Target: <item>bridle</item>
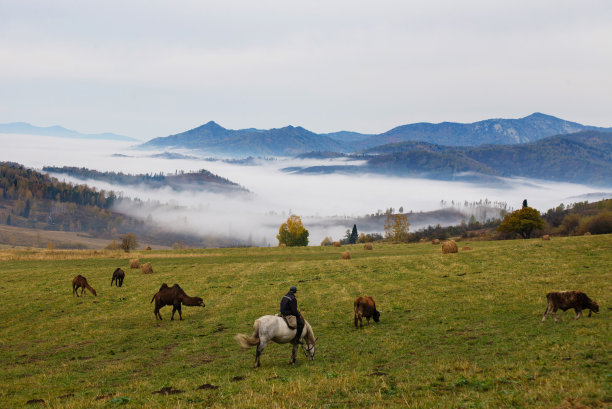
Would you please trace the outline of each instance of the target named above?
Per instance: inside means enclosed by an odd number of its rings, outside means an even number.
[[[302,347],[305,357],[308,358],[311,351],[315,350],[316,342],[318,338],[315,338],[314,342],[310,346],[306,346],[303,344],[302,343]],[[314,360],[314,353],[313,351],[312,357]]]

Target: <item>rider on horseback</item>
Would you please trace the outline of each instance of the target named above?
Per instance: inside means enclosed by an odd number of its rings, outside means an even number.
[[[297,329],[295,337],[292,342],[295,343],[300,343],[300,339],[304,325],[304,319],[298,310],[297,301],[295,294],[297,292],[297,288],[295,286],[291,286],[289,291],[282,299],[280,305],[280,312],[283,317],[285,317],[286,322],[288,317],[295,317],[296,321],[296,329]]]

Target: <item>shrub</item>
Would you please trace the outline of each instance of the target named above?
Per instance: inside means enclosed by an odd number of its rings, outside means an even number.
[[[332,244],[333,243],[331,238],[329,237],[325,237],[321,243],[320,245],[323,246],[331,246]]]
[[[580,224],[577,230],[581,234],[586,234],[588,231],[592,234],[605,234],[612,233],[612,212],[608,211],[603,212],[598,214],[590,217],[583,218],[580,222]]]

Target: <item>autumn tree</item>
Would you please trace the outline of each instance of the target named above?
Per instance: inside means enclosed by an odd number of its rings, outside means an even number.
[[[388,211],[384,227],[385,233],[385,237],[389,240],[399,242],[404,242],[408,241],[408,233],[410,224],[408,220],[407,215],[403,214],[393,214]]]
[[[128,252],[138,247],[137,236],[136,234],[130,232],[130,233],[125,234],[120,236],[121,242],[119,246],[120,248],[126,252]]]
[[[524,207],[506,215],[501,223],[497,228],[498,231],[503,232],[513,232],[517,233],[522,237],[526,239],[530,238],[534,230],[545,228],[545,223],[537,210],[530,207]]]
[[[279,234],[275,237],[279,240],[279,245],[284,244],[287,246],[307,246],[309,233],[304,227],[300,217],[296,215],[292,215],[279,227]]]

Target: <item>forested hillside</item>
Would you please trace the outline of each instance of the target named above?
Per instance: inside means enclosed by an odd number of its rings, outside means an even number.
[[[171,246],[176,243],[181,243],[187,246],[203,246],[202,238],[167,232],[150,223],[124,215],[111,209],[118,200],[129,200],[120,198],[112,191],[98,190],[87,186],[61,182],[50,176],[11,162],[0,162],[0,224],[24,228],[43,230],[73,232],[85,234],[89,237],[108,239],[109,243],[114,239],[118,239],[120,235],[129,232],[134,232],[141,238],[141,242]],[[25,243],[12,243],[9,237],[0,236],[0,244],[31,245]],[[217,239],[215,243],[219,245],[229,244]]]
[[[472,179],[475,175],[482,180],[489,176],[522,177],[605,186],[610,186],[612,171],[612,132],[585,131],[573,134],[552,136],[535,142],[515,145],[488,145],[476,147],[453,147],[421,142],[405,142],[385,145],[363,151],[356,155],[348,155],[349,159],[368,159],[364,165],[343,165],[321,166],[310,168],[293,168],[289,171],[308,173],[328,173],[335,172],[358,173],[377,173],[451,180],[469,174]]]
[[[247,191],[235,183],[227,179],[214,174],[204,169],[194,172],[177,172],[176,174],[164,175],[163,173],[155,174],[127,174],[120,172],[102,172],[95,170],[85,168],[69,167],[54,167],[49,166],[43,167],[43,171],[58,174],[65,174],[79,179],[86,180],[90,179],[102,181],[117,185],[144,185],[151,188],[158,188],[169,187],[176,191],[194,189],[207,190],[216,192]]]

